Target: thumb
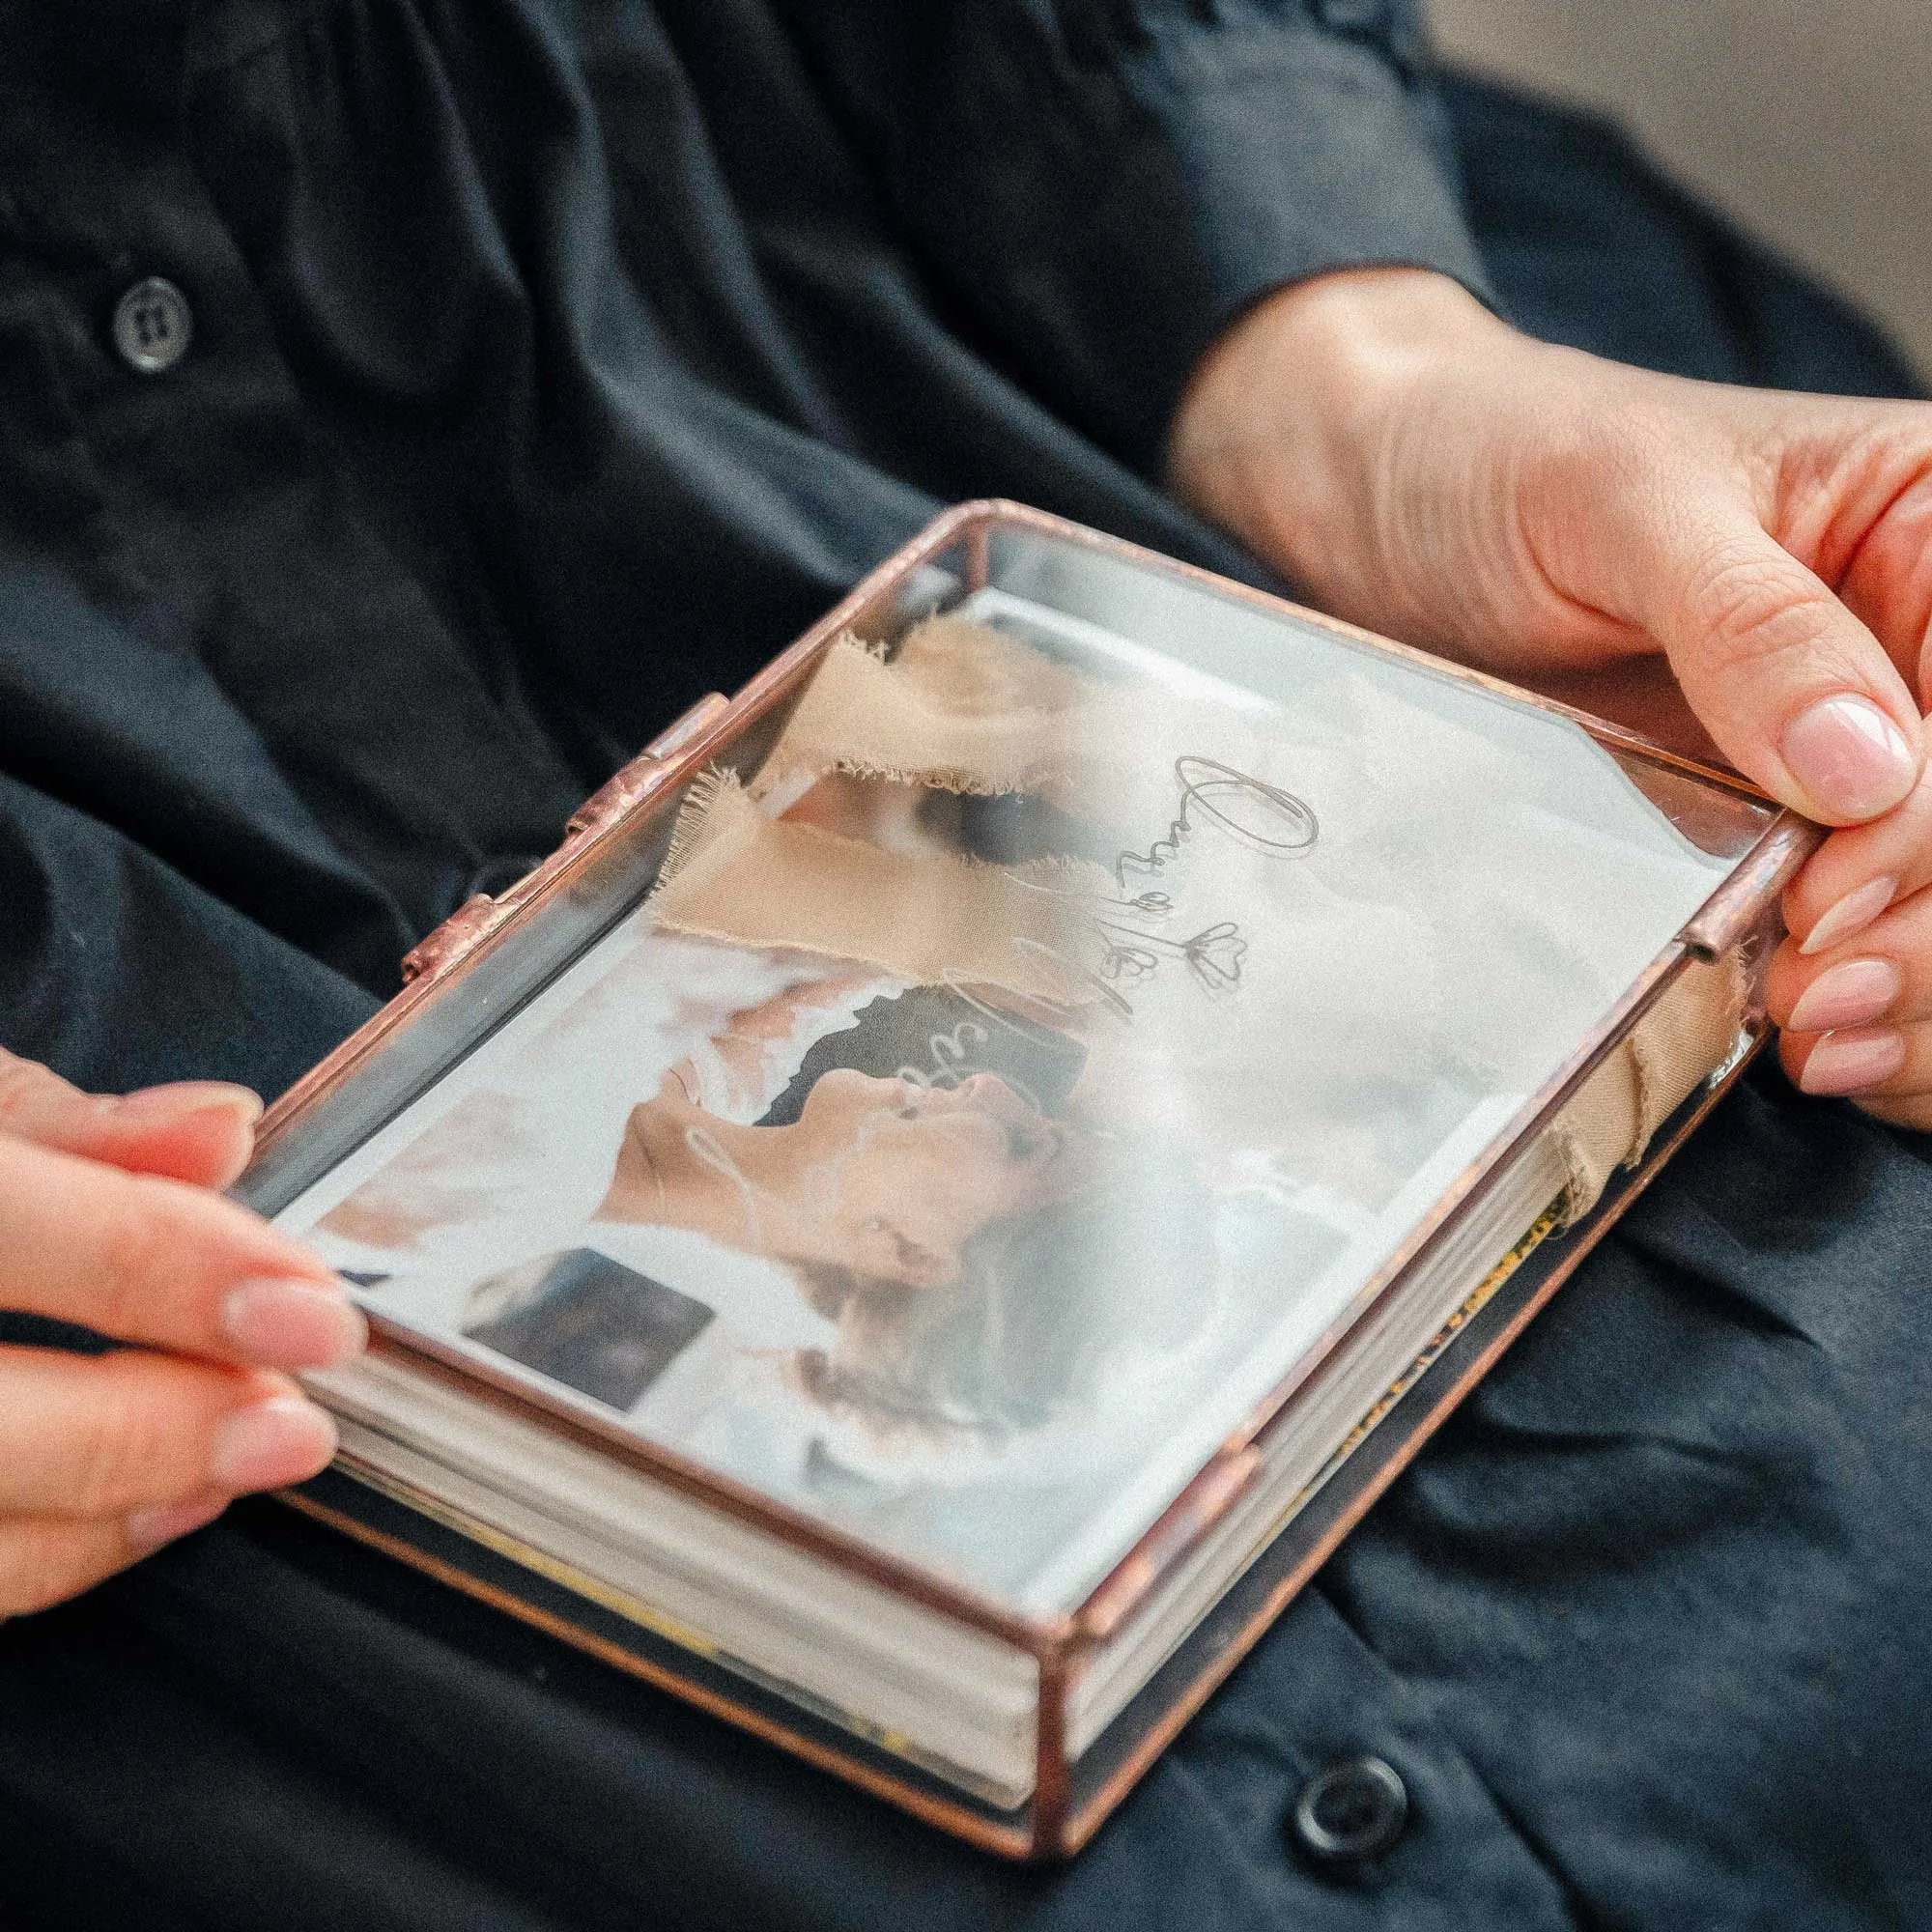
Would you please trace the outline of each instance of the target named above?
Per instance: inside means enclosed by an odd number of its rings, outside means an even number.
[[[1916,786],[1920,762],[1918,714],[1907,685],[1879,642],[1819,578],[1776,542],[1747,509],[1666,535],[1662,555],[1653,555],[1642,602],[1645,627],[1662,644],[1689,704],[1728,758],[1768,792],[1816,821],[1839,826],[1873,819],[1902,801]]]
[[[126,1096],[96,1096],[77,1089],[43,1065],[0,1050],[0,1133],[135,1172],[158,1175],[217,1188],[226,1186],[242,1170],[252,1150],[253,1126],[262,1112],[261,1101],[246,1089],[215,1082],[185,1082],[146,1089]]]

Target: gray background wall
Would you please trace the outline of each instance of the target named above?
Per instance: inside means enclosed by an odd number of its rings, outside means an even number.
[[[1427,0],[1444,55],[1576,100],[1612,109],[1678,177],[1860,300],[1932,373],[1932,0]]]

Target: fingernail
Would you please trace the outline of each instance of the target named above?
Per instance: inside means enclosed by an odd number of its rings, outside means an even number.
[[[215,1430],[209,1474],[213,1486],[233,1492],[262,1490],[305,1479],[325,1467],[335,1451],[336,1435],[333,1424],[322,1410],[299,1397],[284,1395],[230,1414]]]
[[[1829,1032],[1814,1047],[1802,1072],[1799,1084],[1803,1092],[1819,1096],[1836,1096],[1860,1093],[1898,1072],[1905,1063],[1906,1047],[1902,1033],[1890,1030],[1849,1034]]]
[[[1833,820],[1861,821],[1877,816],[1901,801],[1917,782],[1918,761],[1911,743],[1887,714],[1865,698],[1841,694],[1813,705],[1787,726],[1779,751],[1789,773],[1823,815]]]
[[[1883,875],[1838,899],[1818,921],[1799,950],[1806,956],[1831,949],[1866,928],[1889,908],[1896,895],[1899,881],[1892,875]]]
[[[1844,962],[1824,973],[1798,1000],[1787,1023],[1791,1032],[1827,1033],[1833,1030],[1862,1026],[1883,1018],[1895,1003],[1904,985],[1900,966],[1889,959],[1868,956]]]
[[[115,1101],[114,1111],[119,1120],[130,1125],[156,1124],[179,1120],[192,1113],[225,1111],[235,1116],[241,1124],[252,1126],[265,1111],[261,1098],[246,1088],[220,1082],[197,1081],[173,1083],[140,1090]]]
[[[360,1312],[337,1286],[276,1277],[248,1280],[230,1291],[221,1307],[221,1329],[233,1348],[260,1366],[292,1369],[338,1367],[360,1352],[367,1340],[367,1324]]]
[[[222,1491],[209,1491],[183,1501],[138,1511],[127,1520],[126,1530],[131,1548],[143,1555],[200,1528],[221,1514],[230,1499]]]

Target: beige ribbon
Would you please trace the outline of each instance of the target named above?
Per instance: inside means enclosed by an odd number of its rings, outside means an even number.
[[[1616,1168],[1639,1163],[1658,1129],[1730,1053],[1738,1041],[1746,1005],[1746,982],[1741,958],[1735,953],[1718,960],[1692,962],[1616,1047],[1558,1117],[1554,1128],[1567,1171],[1562,1225],[1571,1225],[1594,1207]]]
[[[791,948],[868,964],[911,983],[1001,986],[1054,1006],[1085,1006],[1100,995],[1094,979],[1102,958],[1085,895],[1111,892],[1112,882],[1098,867],[1058,860],[1001,867],[947,853],[896,853],[810,825],[768,819],[729,773],[711,773],[688,797],[651,909],[658,925],[693,936],[761,948]]]
[[[1156,749],[1179,730],[1199,702],[1131,685],[1109,686],[1080,675],[1006,634],[954,619],[934,617],[912,630],[890,660],[849,635],[833,643],[750,788],[757,799],[789,792],[833,771],[976,795],[1032,794],[1103,821],[1136,789],[1164,782],[1167,768]]]

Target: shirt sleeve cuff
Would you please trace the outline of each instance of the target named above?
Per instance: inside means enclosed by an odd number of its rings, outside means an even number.
[[[985,151],[1007,159],[973,174],[985,198],[962,279],[1031,386],[1097,440],[1149,475],[1160,473],[1170,421],[1193,368],[1216,336],[1249,305],[1274,289],[1337,270],[1371,265],[1411,265],[1448,274],[1487,301],[1492,298],[1463,212],[1454,159],[1435,99],[1388,33],[1340,31],[1288,11],[1242,16],[1231,7],[1216,27],[1194,20],[1143,34],[1104,64],[1059,68],[1029,140],[984,128]],[[1351,15],[1396,11],[1347,0]]]

